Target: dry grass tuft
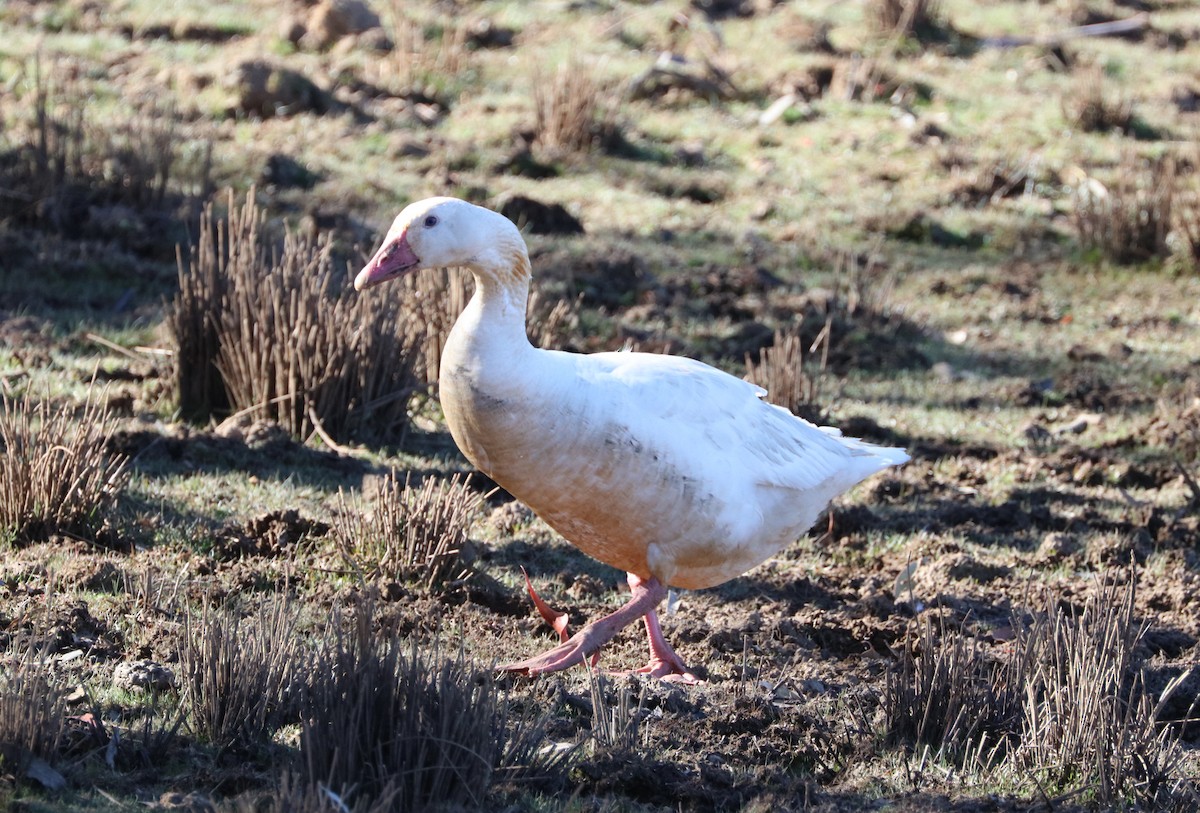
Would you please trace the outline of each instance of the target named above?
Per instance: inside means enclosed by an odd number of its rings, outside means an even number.
[[[116,426],[106,407],[94,401],[91,389],[81,409],[73,410],[45,401],[34,402],[27,393],[19,399],[0,394],[0,528],[0,547],[44,539],[54,534],[93,535],[101,529],[104,510],[111,506],[128,481],[127,458],[105,451]]]
[[[766,400],[783,407],[798,415],[810,415],[819,411],[820,375],[811,375],[804,369],[804,352],[800,335],[776,330],[771,346],[762,349],[757,364],[748,353],[745,358],[747,380],[767,391]]]
[[[529,774],[535,766],[518,767],[514,754],[524,758],[541,753],[544,737],[539,726],[510,726],[489,673],[478,673],[462,660],[430,659],[394,636],[376,637],[372,611],[361,609],[355,630],[348,634],[338,632],[318,660],[308,692],[300,745],[309,781],[320,782],[353,805],[384,798],[397,810],[478,808],[499,767],[508,779]]]
[[[461,554],[467,542],[467,532],[481,506],[482,496],[468,488],[460,477],[456,476],[447,481],[427,477],[418,488],[411,487],[407,477],[402,483],[394,470],[384,478],[373,512],[360,505],[348,504],[343,493],[335,533],[344,556],[364,575],[417,583],[427,591],[466,575]]]
[[[1178,187],[1173,208],[1175,217],[1173,238],[1175,239],[1174,252],[1182,267],[1194,271],[1200,269],[1200,173],[1193,167],[1192,171],[1185,176],[1178,178]]]
[[[251,191],[240,208],[230,194],[227,217],[217,217],[210,203],[202,217],[199,241],[186,261],[179,259],[180,290],[168,318],[177,343],[176,386],[182,412],[193,417],[213,414],[224,407],[276,422],[300,439],[320,430],[339,440],[351,437],[396,438],[407,426],[407,400],[417,388],[411,361],[413,341],[393,296],[359,296],[348,286],[345,274],[334,270],[331,242],[287,233],[279,250],[265,233],[264,220]]]
[[[883,699],[889,740],[926,748],[938,758],[979,769],[987,767],[1012,735],[1018,709],[1017,700],[998,663],[988,657],[979,642],[956,633],[952,634],[940,623],[936,626],[926,614],[902,658],[899,672],[888,673]]]
[[[392,0],[391,5],[394,46],[382,64],[401,94],[431,99],[444,96],[442,85],[447,77],[462,76],[470,66],[470,50],[468,46],[470,35],[471,21],[464,16],[442,15],[434,22],[423,21],[412,14],[413,4]]]
[[[264,746],[279,727],[298,718],[299,693],[297,686],[305,664],[296,634],[294,608],[282,598],[260,609],[255,615],[244,618],[231,608],[205,605],[202,611],[186,610],[179,656],[179,682],[193,731],[219,748]]]
[[[1123,589],[1109,585],[1097,591],[1077,613],[1049,601],[1045,615],[1019,628],[1014,648],[1023,667],[1018,685],[1023,688],[1020,746],[1014,755],[1013,766],[1035,778],[1041,786],[1057,789],[1081,788],[1102,805],[1135,802],[1148,810],[1194,810],[1200,799],[1200,784],[1183,780],[1185,756],[1170,728],[1159,728],[1160,710],[1170,698],[1171,688],[1155,701],[1146,688],[1144,669],[1135,661],[1135,651],[1146,629],[1135,617],[1135,587],[1132,582]]]
[[[87,102],[88,91],[78,88],[68,69],[52,62],[50,77],[44,75],[40,58],[23,70],[32,98],[27,120],[0,123],[0,215],[54,230],[109,238],[111,229],[103,213],[113,207],[130,207],[154,217],[167,208],[173,187],[185,186],[204,195],[211,173],[211,144],[207,145],[199,161],[185,161],[178,146],[184,143],[174,108],[154,106],[101,122],[94,120]],[[147,234],[151,246],[162,235]],[[138,243],[137,235],[125,235],[128,242]]]
[[[1110,92],[1109,83],[1101,69],[1094,68],[1079,74],[1070,92],[1062,97],[1061,103],[1064,116],[1070,125],[1083,132],[1114,132],[1131,133],[1135,121],[1132,102],[1123,94]]]
[[[412,346],[420,350],[413,353],[414,376],[428,387],[437,384],[441,355],[453,324],[466,306],[471,294],[468,271],[444,268],[406,275],[392,284],[401,289],[394,295],[402,304],[404,321],[411,337]]]
[[[1177,185],[1177,172],[1175,160],[1169,156],[1142,162],[1127,155],[1118,169],[1113,184],[1106,186],[1093,177],[1081,177],[1072,189],[1072,221],[1082,247],[1116,263],[1136,263],[1169,256],[1171,252],[1168,239],[1173,223]]]
[[[935,0],[869,0],[867,12],[870,21],[875,30],[884,35],[920,39],[926,38],[928,33],[938,31],[942,24],[939,18],[939,3]]]
[[[391,813],[396,810],[390,797],[367,800],[351,805],[343,797],[316,781],[305,781],[290,773],[285,773],[277,781],[273,788],[265,794],[252,793],[224,802],[216,807],[217,813]]]
[[[584,295],[580,294],[574,299],[554,299],[545,295],[535,282],[528,304],[528,326],[531,342],[537,347],[547,349],[574,349],[574,344],[579,338],[580,313]]]
[[[646,712],[645,706],[646,694],[644,686],[636,697],[628,685],[623,684],[614,690],[611,681],[598,671],[588,667],[590,696],[592,707],[592,740],[598,749],[611,752],[626,753],[634,751],[644,740],[645,731],[640,727]],[[606,697],[611,693],[615,695],[613,703]]]
[[[15,652],[0,653],[0,772],[22,777],[31,760],[36,758],[48,761],[54,757],[65,732],[67,705],[64,693],[56,687],[51,677],[53,661],[44,658],[32,647],[24,647]]]
[[[1102,806],[1132,804],[1142,809],[1192,811],[1200,798],[1200,784],[1187,779],[1186,756],[1171,728],[1163,726],[1163,710],[1184,673],[1156,699],[1147,689],[1145,672],[1134,656],[1145,629],[1134,617],[1134,586],[1100,588],[1078,612],[1065,609],[1048,599],[1045,611],[1028,622],[1014,622],[1016,635],[1003,660],[990,657],[979,643],[941,631],[940,640],[929,620],[923,622],[915,640],[916,655],[905,655],[898,671],[889,675],[882,703],[891,740],[921,747],[991,780],[1005,780],[1036,794],[1080,796]]]
[[[596,149],[610,150],[621,142],[618,114],[621,100],[616,85],[597,78],[594,69],[577,61],[569,61],[560,65],[553,75],[537,71],[533,78],[534,104],[534,144],[545,150],[562,153],[586,153]]]

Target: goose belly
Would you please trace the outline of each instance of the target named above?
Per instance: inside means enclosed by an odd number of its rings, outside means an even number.
[[[507,455],[502,448],[488,453],[493,465],[492,477],[579,549],[598,560],[646,579],[653,575],[672,587],[697,588],[718,584],[750,569],[792,539],[766,534],[756,489],[744,483],[718,481],[702,472],[682,468],[619,430],[599,433],[599,440],[569,436],[560,442],[543,443],[532,453],[524,443],[522,455]]]

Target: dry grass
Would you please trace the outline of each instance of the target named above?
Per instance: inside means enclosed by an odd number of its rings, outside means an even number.
[[[414,347],[420,350],[413,353],[414,375],[428,387],[437,383],[442,352],[453,325],[469,300],[471,293],[468,273],[464,270],[443,268],[406,275],[392,285],[399,286],[399,290],[386,294],[400,302],[404,313],[403,317]]]
[[[443,99],[447,77],[460,77],[469,71],[470,51],[468,47],[470,20],[462,15],[441,15],[435,22],[425,21],[412,14],[413,4],[392,0],[391,9],[393,47],[385,59],[379,60],[380,77],[401,94],[420,99]]]
[[[588,667],[589,685],[592,710],[592,740],[598,749],[615,752],[631,752],[644,740],[644,731],[640,726],[645,712],[646,691],[644,686],[637,696],[625,682],[614,690],[611,681],[598,671]],[[611,703],[607,698],[610,693],[616,695]]]
[[[297,718],[299,695],[297,687],[305,666],[295,627],[295,608],[281,598],[261,608],[254,616],[242,617],[234,609],[206,604],[201,612],[185,610],[184,631],[179,653],[179,685],[193,731],[219,748],[264,746],[279,727]]]
[[[1115,131],[1127,133],[1133,129],[1134,117],[1132,102],[1122,93],[1110,91],[1109,83],[1101,69],[1095,68],[1083,72],[1077,77],[1070,93],[1063,96],[1061,102],[1064,116],[1070,125],[1083,132],[1104,132]]]
[[[594,68],[577,61],[561,63],[552,76],[537,70],[533,76],[534,126],[534,145],[553,153],[584,153],[597,149],[610,149],[620,141],[618,114],[621,100],[616,87],[596,77]]]
[[[285,773],[278,780],[273,788],[265,794],[247,794],[215,806],[218,813],[391,813],[394,809],[389,798],[363,800],[353,805],[348,804],[345,798],[316,781],[305,781],[290,773]]]
[[[230,193],[227,216],[219,219],[210,204],[202,218],[199,240],[188,260],[179,262],[180,292],[171,308],[170,321],[177,345],[176,388],[183,414],[201,416],[220,411],[223,399],[232,410],[275,421],[299,439],[321,430],[338,440],[351,437],[396,438],[407,428],[407,400],[418,387],[412,373],[412,338],[394,297],[358,296],[348,287],[345,273],[335,270],[331,242],[287,233],[279,250],[264,231],[264,217],[251,192],[239,207]]]
[[[1148,692],[1143,671],[1134,654],[1146,627],[1134,617],[1135,587],[1132,582],[1125,589],[1109,586],[1098,590],[1077,613],[1049,600],[1045,615],[1018,629],[1015,649],[1023,665],[1019,685],[1023,687],[1021,744],[1012,761],[1042,786],[1057,789],[1080,788],[1103,805],[1135,802],[1149,810],[1195,810],[1200,800],[1200,783],[1184,780],[1184,754],[1170,729],[1159,726],[1160,711],[1171,695],[1169,689],[1156,701]]]
[[[34,401],[28,393],[19,398],[0,395],[0,488],[0,547],[44,539],[56,534],[93,536],[101,529],[105,510],[111,506],[129,480],[126,457],[106,451],[116,423],[105,407],[93,400],[94,390],[89,390],[87,401],[77,411],[46,400]]]
[[[1177,187],[1177,171],[1175,159],[1169,156],[1143,162],[1128,155],[1122,162],[1112,183],[1108,187],[1093,177],[1082,177],[1072,188],[1072,221],[1081,246],[1088,251],[1095,251],[1102,257],[1116,263],[1136,263],[1169,256],[1171,252],[1168,237],[1172,228]]]
[[[50,761],[56,754],[65,731],[67,708],[65,695],[55,684],[52,678],[53,661],[43,658],[34,647],[25,646],[18,650],[0,654],[0,773],[23,777],[31,760],[35,758]]]
[[[320,783],[352,804],[387,798],[391,809],[413,811],[480,805],[504,752],[504,721],[495,687],[485,675],[477,675],[462,659],[432,662],[395,636],[379,638],[373,630],[373,612],[360,606],[356,628],[348,634],[338,631],[318,658],[307,693],[300,747],[308,781]]]
[[[171,190],[181,184],[191,192],[206,193],[211,169],[211,144],[198,164],[189,166],[180,156],[179,146],[183,140],[174,106],[152,106],[98,122],[85,102],[88,94],[71,75],[72,67],[51,63],[49,76],[44,74],[40,58],[23,71],[33,97],[26,120],[0,121],[0,215],[74,235],[95,231],[99,237],[106,230],[104,218],[96,211],[118,205],[154,214],[168,207]]]
[[[1008,684],[998,663],[988,657],[980,643],[935,624],[928,616],[918,622],[918,631],[909,640],[898,672],[888,673],[882,705],[885,709],[888,740],[927,749],[939,759],[979,769],[988,767],[1011,736],[1019,709],[1014,687]]]
[[[776,330],[771,346],[762,349],[757,364],[748,354],[745,359],[747,380],[767,391],[766,400],[783,407],[798,415],[809,415],[818,410],[821,377],[811,375],[804,369],[804,349],[799,335]]]
[[[1135,655],[1145,628],[1134,616],[1134,585],[1101,588],[1077,611],[1066,610],[1053,600],[1047,600],[1045,610],[1030,621],[1014,623],[1016,636],[1002,661],[988,655],[981,644],[941,630],[940,640],[929,620],[923,621],[915,640],[916,655],[903,657],[899,670],[889,676],[882,702],[891,740],[930,749],[936,757],[966,766],[981,778],[1013,783],[1027,792],[1081,797],[1101,805],[1135,804],[1153,810],[1193,810],[1200,799],[1200,784],[1186,778],[1186,756],[1171,729],[1161,725],[1162,711],[1171,697],[1172,685],[1156,699],[1147,690],[1144,671]]]
[[[924,36],[927,32],[937,31],[941,24],[939,17],[939,3],[935,0],[870,0],[867,9],[868,18],[874,29],[884,35],[911,38]]]
[[[537,286],[535,281],[528,304],[528,328],[531,342],[537,347],[547,349],[573,349],[573,343],[579,339],[580,312],[584,294],[579,295],[574,299],[553,299],[545,295]]]
[[[344,556],[365,576],[418,583],[424,590],[431,590],[466,575],[461,553],[467,542],[467,532],[482,504],[482,496],[468,488],[460,477],[456,476],[447,481],[427,477],[418,488],[411,487],[407,477],[402,481],[394,470],[384,478],[373,510],[347,502],[343,493],[335,533]]]
[[[1173,237],[1177,241],[1173,247],[1176,256],[1183,267],[1193,271],[1200,269],[1200,174],[1193,165],[1191,172],[1185,175],[1180,173],[1177,192],[1174,200],[1173,212],[1175,216]]]

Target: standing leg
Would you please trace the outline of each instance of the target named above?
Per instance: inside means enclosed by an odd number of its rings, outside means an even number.
[[[667,594],[667,588],[655,578],[644,581],[630,573],[629,581],[632,595],[627,603],[609,615],[587,625],[569,639],[558,646],[542,654],[519,662],[498,666],[497,670],[523,673],[531,676],[561,670],[582,662],[586,656],[594,652],[610,640],[624,627],[638,618],[652,612]],[[663,640],[662,644],[670,652],[670,647]],[[661,629],[658,636],[661,641]]]
[[[633,671],[638,674],[646,674],[653,677],[689,684],[695,684],[701,682],[686,666],[664,637],[655,609],[651,609],[643,616],[648,636],[651,660],[644,666]],[[641,582],[635,575],[629,574],[629,582],[632,590],[636,581]]]

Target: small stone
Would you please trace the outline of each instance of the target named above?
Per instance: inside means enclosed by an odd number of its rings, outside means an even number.
[[[114,686],[121,689],[140,688],[159,690],[165,690],[171,688],[175,683],[174,673],[166,667],[156,662],[149,660],[139,660],[119,663],[114,670],[113,678]]]
[[[380,18],[363,0],[324,0],[312,9],[306,23],[307,32],[302,41],[305,46],[319,50],[328,48],[346,36],[355,35],[380,26]]]
[[[235,109],[241,112],[266,118],[293,114],[306,111],[325,112],[329,106],[329,99],[313,82],[294,70],[275,65],[265,60],[249,59],[238,63],[227,73],[223,85],[233,93]]]
[[[303,21],[297,17],[286,17],[281,20],[278,31],[280,39],[290,43],[295,46],[299,45],[300,41],[308,31]]]
[[[1075,538],[1067,533],[1059,531],[1053,531],[1046,534],[1042,539],[1037,550],[1037,554],[1040,559],[1048,561],[1059,561],[1079,550],[1079,545]]]
[[[1023,427],[1022,434],[1027,440],[1035,445],[1041,445],[1046,443],[1052,439],[1053,435],[1047,428],[1035,422],[1030,422]]]

